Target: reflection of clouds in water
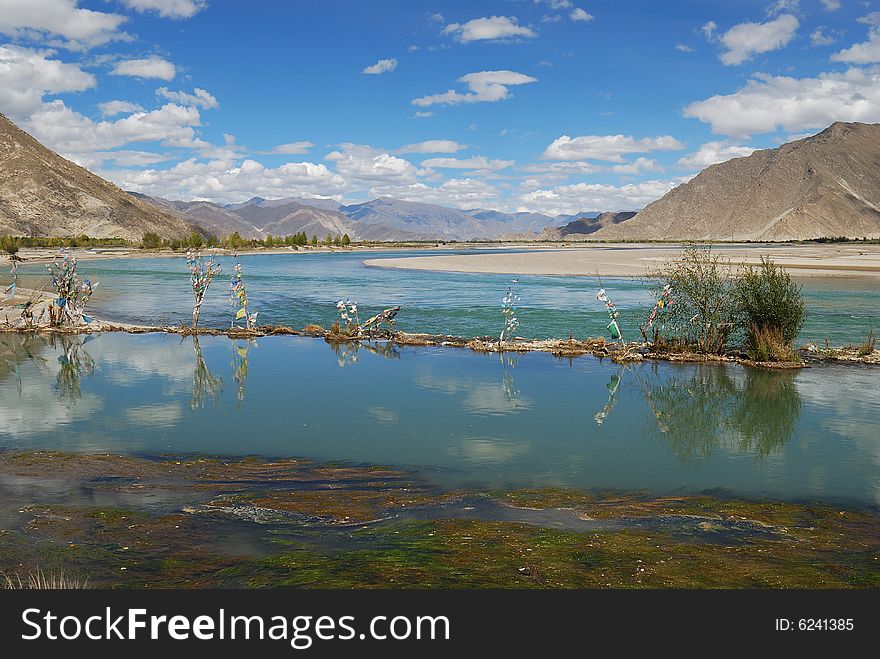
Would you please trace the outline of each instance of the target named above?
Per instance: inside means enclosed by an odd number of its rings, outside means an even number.
[[[493,437],[462,437],[459,451],[462,458],[477,466],[496,466],[512,462],[528,454],[531,446],[526,442]],[[450,450],[456,452],[454,448]]]
[[[400,422],[400,417],[397,412],[380,406],[371,406],[367,408],[367,414],[380,423],[387,424],[396,424]]]
[[[31,367],[23,366],[21,370],[23,374],[21,386],[15,381],[8,380],[0,385],[0,434],[7,434],[19,437],[34,435],[57,430],[66,424],[87,419],[103,408],[103,398],[91,393],[85,393],[72,405],[64,401],[57,400],[48,394],[48,381],[37,373],[35,378]]]
[[[494,380],[483,377],[478,379],[462,374],[452,377],[433,373],[425,369],[419,369],[414,376],[414,384],[418,387],[444,393],[451,396],[463,395],[462,407],[470,413],[496,415],[512,413],[530,408],[532,404],[530,399],[520,394],[510,370],[499,366],[498,379]]]
[[[91,342],[88,347],[95,360],[101,364],[109,381],[120,386],[138,386],[138,376],[159,376],[175,382],[186,382],[192,380],[193,364],[193,350],[188,341],[184,342],[173,341],[162,335],[158,341],[146,336],[138,337],[136,349],[132,349],[133,343],[127,335],[104,334],[96,341]]]
[[[183,418],[182,406],[178,403],[166,403],[168,404],[145,405],[132,408],[126,411],[126,418],[129,423],[154,427],[166,427],[173,426]]]

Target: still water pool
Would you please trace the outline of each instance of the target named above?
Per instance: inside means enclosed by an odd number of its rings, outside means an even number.
[[[623,367],[590,357],[562,361],[542,352],[503,357],[447,348],[401,348],[385,344],[333,347],[320,340],[286,336],[240,341],[204,336],[197,341],[164,334],[138,335],[116,334],[48,337],[0,334],[0,448],[19,450],[54,449],[84,453],[255,455],[390,466],[414,470],[438,486],[479,490],[527,487],[574,487],[595,490],[636,490],[656,494],[710,493],[737,497],[846,503],[871,507],[880,506],[880,396],[875,368],[827,366],[775,373],[733,366],[645,363]]]

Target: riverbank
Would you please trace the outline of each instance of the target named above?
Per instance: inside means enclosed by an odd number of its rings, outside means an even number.
[[[659,246],[655,244],[621,244],[583,245],[529,252],[469,255],[438,255],[364,260],[365,266],[449,272],[530,275],[640,277],[679,257],[681,246]],[[733,267],[759,264],[761,256],[770,256],[777,265],[786,268],[796,277],[880,277],[880,244],[846,245],[713,245],[713,249]]]

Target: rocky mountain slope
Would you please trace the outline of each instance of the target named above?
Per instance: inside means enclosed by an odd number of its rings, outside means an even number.
[[[153,232],[165,238],[184,237],[194,230],[180,217],[131,196],[116,186],[54,153],[0,114],[0,234],[38,236],[67,236],[84,234],[94,237],[119,237],[131,240],[140,240],[145,232]]]
[[[593,234],[603,228],[627,221],[636,215],[636,211],[623,211],[619,212],[607,212],[594,216],[580,217],[571,221],[564,226],[544,229],[536,239],[553,241],[564,240],[579,240],[591,238]]]
[[[816,135],[786,144],[778,148],[758,151],[749,156],[710,166],[690,181],[677,187],[627,221],[600,229],[592,237],[604,239],[738,240],[777,241],[826,237],[880,238],[880,124],[836,123]]]

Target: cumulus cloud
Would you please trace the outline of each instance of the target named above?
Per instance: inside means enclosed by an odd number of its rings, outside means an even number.
[[[150,12],[157,12],[161,17],[172,18],[189,18],[207,7],[207,0],[122,0],[123,4],[129,8],[141,13]]]
[[[170,156],[147,151],[129,150],[118,150],[114,151],[96,152],[89,160],[95,163],[96,168],[101,163],[111,161],[116,167],[143,167],[171,160]]]
[[[813,31],[810,36],[811,44],[815,46],[827,46],[835,43],[836,39],[833,37],[824,33],[825,28],[822,25]]]
[[[724,65],[738,65],[750,59],[755,55],[780,49],[787,45],[793,38],[799,26],[798,18],[790,14],[783,14],[774,19],[763,23],[748,22],[736,25],[721,36],[721,42],[727,50],[721,54],[720,59]]]
[[[612,166],[611,171],[617,174],[626,175],[635,175],[647,172],[661,172],[665,170],[656,160],[643,157],[639,157],[633,161]]]
[[[78,7],[78,0],[0,0],[0,32],[13,38],[45,41],[48,45],[59,46],[76,50],[84,50],[116,40],[131,40],[130,35],[118,29],[128,18],[119,14],[95,11]]]
[[[481,40],[494,41],[516,38],[532,38],[537,36],[536,32],[525,26],[519,25],[515,17],[496,16],[473,19],[462,24],[456,23],[451,23],[444,28],[443,33],[452,35],[463,44]]]
[[[487,102],[495,102],[503,100],[510,96],[509,87],[537,82],[537,78],[508,70],[478,72],[467,74],[457,80],[466,84],[469,90],[466,94],[452,90],[439,94],[431,95],[415,99],[411,102],[416,106],[425,107],[437,104],[445,104],[452,105],[464,103]]]
[[[96,81],[92,74],[82,71],[78,66],[51,59],[53,51],[42,51],[8,45],[0,45],[0,108],[13,117],[19,119],[26,117],[41,106],[44,96],[54,94],[83,91],[95,87]]]
[[[395,70],[398,64],[397,59],[393,58],[388,59],[380,59],[374,64],[363,69],[364,74],[376,75]]]
[[[736,145],[723,141],[713,141],[704,144],[695,152],[687,155],[677,160],[680,166],[693,170],[701,170],[711,165],[723,162],[733,158],[748,156],[756,150],[752,147]]]
[[[106,102],[98,103],[97,107],[102,115],[106,117],[115,116],[122,114],[129,114],[134,112],[143,110],[142,106],[132,102],[121,100],[113,100]]]
[[[659,198],[678,185],[689,179],[677,178],[670,180],[653,180],[619,186],[607,184],[597,184],[581,183],[536,190],[520,195],[518,199],[520,210],[550,214],[573,214],[583,211],[607,211],[638,210]]]
[[[577,22],[583,22],[595,20],[593,16],[581,8],[575,8],[570,14],[571,20]]]
[[[341,145],[339,149],[327,154],[324,159],[335,163],[336,172],[348,181],[381,182],[398,185],[406,185],[416,182],[419,169],[406,159],[396,157],[384,151],[365,145],[346,143]]]
[[[747,138],[753,134],[771,132],[781,128],[790,133],[798,133],[806,130],[823,128],[836,121],[880,122],[880,68],[873,67],[869,69],[852,68],[842,73],[824,73],[814,78],[798,78],[757,74],[742,88],[732,94],[716,96],[692,103],[685,108],[683,116],[696,118],[711,125],[712,132],[738,138]]]
[[[545,150],[541,157],[547,160],[588,160],[592,159],[623,163],[623,156],[627,154],[644,153],[652,151],[671,151],[683,149],[685,145],[669,135],[657,137],[637,139],[626,135],[618,134],[616,135],[592,135],[573,137],[564,134],[552,142]]]
[[[880,62],[880,12],[873,12],[857,20],[861,23],[869,24],[870,28],[867,41],[855,44],[848,48],[840,51],[831,56],[832,61],[836,61],[860,64],[867,64]]]
[[[33,135],[50,148],[78,161],[80,157],[99,151],[105,151],[136,142],[160,141],[164,146],[197,148],[211,145],[196,138],[195,127],[200,126],[200,115],[196,108],[167,104],[158,109],[147,112],[139,111],[114,121],[105,120],[96,122],[72,110],[61,100],[47,102],[27,119],[26,126]]]
[[[218,101],[212,94],[205,90],[197,87],[194,90],[193,94],[186,93],[181,91],[171,91],[165,87],[161,87],[156,90],[157,96],[173,101],[182,105],[187,105],[199,107],[206,109],[211,109],[219,107]]]
[[[414,143],[406,145],[397,150],[398,153],[455,153],[468,147],[452,140],[427,140],[422,142]]]
[[[290,162],[275,168],[269,168],[250,158],[237,163],[222,159],[205,162],[190,159],[179,163],[169,169],[157,170],[111,170],[101,173],[125,189],[160,197],[186,199],[200,198],[222,203],[234,202],[255,195],[270,198],[277,198],[293,196],[340,196],[346,188],[344,180],[324,165],[307,162]]]
[[[147,58],[139,59],[125,60],[117,63],[111,71],[111,75],[136,77],[143,78],[154,78],[168,81],[174,78],[176,74],[176,70],[174,64],[160,57],[154,55]]]
[[[826,10],[831,11],[835,11],[841,8],[842,4],[839,0],[821,0],[822,3]]]

